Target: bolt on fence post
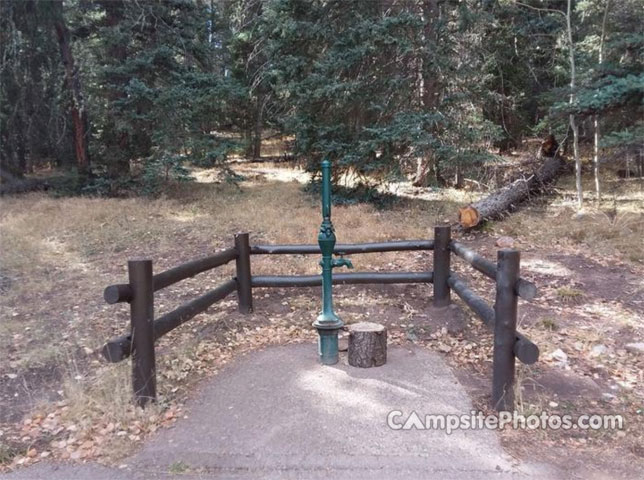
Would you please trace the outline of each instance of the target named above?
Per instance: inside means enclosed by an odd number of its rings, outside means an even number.
[[[156,400],[156,385],[154,335],[153,329],[154,315],[154,293],[152,265],[152,260],[129,260],[128,265],[129,282],[132,292],[132,299],[130,303],[131,319],[131,331],[133,347],[132,364],[132,382],[135,399],[139,406],[144,407],[148,402]]]
[[[493,365],[493,385],[492,398],[494,408],[498,411],[514,411],[514,394],[515,362],[514,347],[516,340],[517,308],[518,297],[515,292],[515,286],[520,276],[520,252],[513,249],[503,249],[497,252],[497,268],[494,336]]]
[[[249,233],[239,233],[234,236],[235,248],[237,252],[236,265],[236,274],[238,298],[239,310],[242,313],[249,313],[253,311],[253,305],[251,279],[250,252]]]
[[[451,238],[451,226],[435,226],[434,231],[433,266],[433,288],[434,292],[433,303],[433,307],[443,307],[450,304],[450,288],[448,284],[448,280],[450,269],[450,254],[449,245]]]

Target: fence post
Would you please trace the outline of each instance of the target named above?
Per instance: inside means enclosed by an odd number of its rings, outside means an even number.
[[[153,326],[154,316],[154,294],[152,264],[152,260],[129,260],[128,264],[129,284],[132,291],[132,299],[130,303],[131,321],[131,331],[133,347],[132,380],[134,395],[139,406],[144,407],[148,402],[156,400],[156,384],[154,338]]]
[[[516,341],[517,303],[518,298],[515,292],[515,286],[520,275],[520,252],[513,249],[503,249],[497,252],[497,269],[494,337],[493,364],[493,385],[492,398],[494,408],[498,411],[514,411],[514,393],[515,363],[514,346]]]
[[[449,245],[451,237],[451,226],[435,226],[434,231],[433,266],[433,288],[434,292],[433,303],[433,307],[443,307],[450,304],[450,288],[448,284],[448,280],[450,269],[450,254]]]
[[[239,233],[234,236],[235,248],[237,252],[236,265],[236,274],[238,298],[239,310],[242,313],[249,313],[253,311],[252,289],[251,282],[250,250],[249,237],[249,233]]]

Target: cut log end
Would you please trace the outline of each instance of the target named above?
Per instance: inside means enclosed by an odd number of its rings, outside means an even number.
[[[480,215],[477,209],[471,205],[458,209],[458,216],[459,222],[463,228],[467,229],[472,228],[478,224],[480,220]]]
[[[367,368],[385,365],[387,356],[387,329],[382,325],[370,322],[361,322],[349,326],[348,357],[348,364],[355,367]]]
[[[110,341],[105,344],[102,349],[101,352],[104,358],[110,363],[117,363],[125,359],[131,355],[131,337],[125,336],[114,341]]]

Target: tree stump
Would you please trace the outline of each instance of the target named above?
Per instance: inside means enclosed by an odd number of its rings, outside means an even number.
[[[386,363],[387,351],[387,329],[382,325],[369,322],[361,322],[349,326],[348,357],[348,364],[355,367],[368,368],[375,366],[381,366]]]

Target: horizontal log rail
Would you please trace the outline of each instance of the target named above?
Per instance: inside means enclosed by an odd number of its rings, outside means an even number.
[[[397,251],[408,251],[433,250],[433,240],[416,240],[414,241],[398,241],[374,243],[350,244],[337,244],[334,249],[334,253],[343,255],[384,252]],[[319,245],[256,245],[251,247],[251,254],[266,254],[270,255],[277,254],[321,254]]]
[[[156,398],[155,341],[236,291],[239,311],[245,314],[253,311],[253,289],[271,287],[316,287],[322,284],[322,275],[251,275],[251,255],[308,254],[320,254],[319,245],[250,245],[248,232],[235,235],[234,246],[204,258],[191,261],[157,274],[153,276],[151,260],[132,260],[128,262],[129,280],[127,284],[109,285],[103,293],[108,304],[124,302],[130,303],[130,333],[110,340],[103,346],[102,353],[109,362],[119,362],[131,356],[133,360],[132,380],[136,401],[142,406]],[[433,283],[433,305],[438,308],[449,306],[452,289],[494,333],[493,378],[492,399],[496,410],[509,410],[513,408],[513,390],[516,358],[527,365],[538,361],[539,349],[535,344],[516,330],[518,296],[531,301],[537,294],[536,285],[519,277],[520,256],[518,251],[508,249],[497,251],[497,265],[451,238],[450,226],[439,226],[434,229],[434,239],[353,244],[336,244],[334,253],[342,255],[396,251],[433,251],[433,270],[414,272],[354,272],[333,274],[332,281],[335,285]],[[203,295],[182,305],[154,320],[154,292],[201,273],[226,264],[235,259],[236,276]],[[496,306],[491,307],[451,270],[451,254],[461,258],[474,268],[496,282]]]
[[[208,257],[188,262],[160,273],[153,276],[153,291],[158,291],[162,289],[203,272],[207,271],[226,264],[237,258],[237,252],[235,248],[229,248]],[[121,302],[130,302],[132,298],[132,290],[129,284],[115,284],[107,287],[104,291],[104,298],[108,304],[113,304]]]
[[[344,273],[334,274],[332,278],[332,284],[395,284],[418,283],[431,283],[433,278],[432,272],[357,272],[353,273]],[[251,276],[251,283],[252,287],[308,287],[321,286],[322,282],[322,277],[318,275],[288,276],[274,275],[270,276]]]
[[[223,299],[238,288],[235,279],[226,282],[220,286],[205,294],[195,299],[184,304],[172,311],[160,317],[153,322],[153,337],[155,341],[208,308],[218,301]],[[132,354],[132,334],[127,334],[107,342],[103,348],[102,353],[105,359],[112,363],[120,362]]]
[[[497,273],[497,266],[492,262],[465,246],[459,242],[451,240],[449,244],[449,249],[459,257],[469,263],[475,269],[491,279],[496,281]],[[520,277],[515,286],[515,291],[517,295],[526,300],[533,300],[537,295],[537,288],[533,283],[521,278]]]
[[[453,272],[451,271],[448,280],[450,286],[459,296],[483,321],[485,325],[494,330],[496,316],[494,309],[487,304],[484,299],[475,294],[466,284],[464,281]],[[533,342],[517,331],[513,350],[516,357],[520,359],[524,364],[533,364],[539,359],[539,349]]]
[[[194,276],[198,274],[226,264],[237,258],[237,252],[235,248],[230,248],[205,258],[191,261],[158,274],[154,276],[154,291],[160,290],[176,283],[180,281]]]

